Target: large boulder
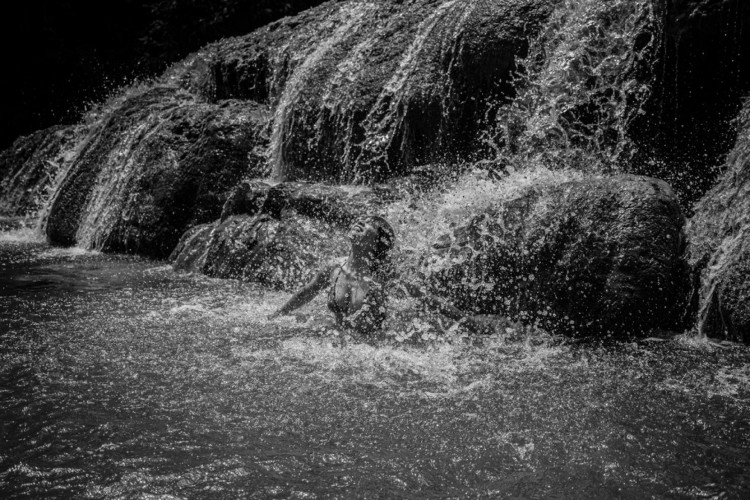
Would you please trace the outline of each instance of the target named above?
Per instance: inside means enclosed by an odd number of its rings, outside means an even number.
[[[309,280],[326,259],[345,256],[348,248],[345,232],[353,221],[362,216],[377,213],[394,194],[387,187],[335,186],[297,182],[271,184],[258,180],[247,180],[240,183],[228,197],[219,220],[192,228],[185,233],[170,257],[174,269],[200,273],[219,278],[231,278],[261,283],[279,289],[294,290]]]
[[[17,139],[11,147],[0,153],[0,215],[13,217],[32,216],[36,214],[50,195],[55,179],[66,170],[74,153],[74,148],[83,133],[83,128],[79,126],[55,126]]]
[[[347,250],[343,233],[318,220],[305,218],[295,214],[278,219],[263,213],[253,215],[234,215],[210,224],[199,225],[186,232],[169,258],[176,270],[196,272],[219,278],[230,278],[259,283],[278,289],[290,291],[297,289],[309,280],[327,259],[344,256]]]
[[[675,328],[688,291],[688,273],[682,257],[684,251],[683,216],[675,195],[666,183],[652,178],[633,176],[617,176],[567,182],[559,185],[530,187],[515,197],[493,206],[439,240],[427,267],[431,292],[450,300],[461,309],[478,313],[502,314],[527,323],[535,323],[556,332],[583,335],[637,335],[652,327]]]
[[[697,280],[698,321],[697,326],[700,333],[713,337],[722,338],[750,343],[750,101],[746,101],[740,120],[739,134],[733,151],[728,157],[725,171],[720,181],[697,205],[694,216],[688,223],[689,249],[689,259]]]
[[[471,158],[477,154],[481,135],[487,126],[487,108],[512,97],[516,57],[524,57],[528,43],[556,5],[556,0],[488,0],[480,2],[472,0],[389,0],[377,1],[352,0],[344,2],[329,2],[293,18],[279,21],[246,36],[220,41],[189,58],[166,77],[215,101],[237,98],[267,103],[274,108],[269,153],[275,180],[319,180],[345,182],[379,181],[409,171],[413,166],[438,161]]]
[[[46,232],[51,242],[114,251],[136,252],[157,257],[168,256],[188,227],[218,219],[229,192],[243,177],[263,175],[263,157],[257,150],[264,148],[264,127],[267,121],[266,108],[252,102],[226,101],[220,104],[208,104],[175,87],[154,87],[149,89],[132,91],[110,105],[91,129],[51,204],[46,224]]]

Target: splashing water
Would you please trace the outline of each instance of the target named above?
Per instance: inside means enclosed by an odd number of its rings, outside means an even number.
[[[563,169],[551,170],[541,166],[519,170],[509,168],[509,173],[501,179],[491,178],[484,170],[470,170],[452,182],[449,190],[441,190],[424,193],[415,192],[412,196],[389,205],[385,212],[385,216],[392,224],[397,235],[397,259],[401,259],[399,265],[405,269],[415,268],[420,257],[425,255],[440,235],[449,234],[458,226],[466,223],[470,217],[499,204],[514,199],[532,187],[551,186],[570,181],[582,179],[587,175],[579,171]]]
[[[501,157],[509,156],[518,162],[542,163],[554,169],[560,166],[577,168],[589,172],[604,172],[617,171],[621,160],[633,153],[634,146],[628,137],[629,128],[651,94],[651,87],[638,74],[654,47],[653,27],[657,24],[652,2],[648,0],[629,1],[565,0],[555,10],[542,33],[532,42],[528,56],[519,62],[524,71],[516,83],[520,91],[512,102],[500,108],[494,137],[488,140]]]
[[[0,231],[0,243],[27,243],[31,244],[38,243],[44,243],[46,238],[35,228],[23,226],[22,227],[5,231]]]
[[[699,491],[716,496],[744,497],[749,491],[750,401],[749,350],[735,345],[696,345],[686,340],[578,346],[538,332],[477,338],[447,338],[414,346],[388,341],[363,341],[312,330],[312,319],[264,320],[287,296],[235,281],[172,273],[169,266],[132,257],[52,252],[44,244],[0,243],[0,431],[5,446],[0,451],[0,490],[7,497],[33,497],[51,493],[84,498],[155,496],[185,498],[248,497],[420,497],[545,496],[552,490],[564,496],[609,497],[621,495],[669,497]],[[313,317],[326,307],[320,299],[303,313]]]
[[[687,335],[629,343],[579,345],[533,329],[508,328],[490,337],[473,337],[411,314],[416,305],[408,299],[393,298],[386,339],[363,341],[318,326],[329,315],[320,296],[292,317],[266,321],[288,296],[240,282],[173,273],[169,266],[137,258],[47,247],[39,231],[23,228],[0,232],[0,476],[0,492],[12,498],[33,496],[203,498],[247,496],[253,498],[385,497],[537,497],[555,494],[570,497],[671,496],[746,497],[750,492],[750,350]],[[647,90],[618,80],[639,56],[630,52],[639,29],[650,21],[646,2],[601,1],[566,1],[530,52],[526,85],[517,102],[502,110],[496,143],[514,149],[502,182],[477,169],[459,176],[450,190],[418,193],[383,209],[398,233],[398,265],[414,269],[437,235],[446,234],[470,216],[533,187],[582,179],[580,171],[552,168],[553,161],[576,149],[594,161],[591,171],[606,171],[626,149],[622,134],[630,120],[623,107],[630,98],[645,99]],[[372,4],[358,4],[324,43],[313,48],[294,70],[274,116],[270,153],[277,178],[285,176],[284,141],[302,85],[316,62],[346,40]],[[126,159],[101,173],[77,238],[84,248],[97,248],[103,242],[102,221],[115,216],[131,170]],[[377,104],[378,113],[393,113],[426,36],[460,2],[444,1],[418,27],[419,34]],[[578,120],[577,111],[593,100],[603,111],[591,122]],[[595,26],[604,17],[613,17],[616,30],[605,40]],[[552,55],[542,67],[532,65],[533,54],[546,51]],[[609,94],[613,79],[625,91]],[[146,123],[125,143],[150,129]]]

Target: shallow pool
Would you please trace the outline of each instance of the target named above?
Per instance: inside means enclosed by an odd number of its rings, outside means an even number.
[[[243,283],[176,274],[163,262],[50,247],[19,230],[0,232],[0,497],[5,498],[402,498],[750,498],[750,348],[716,344],[685,335],[666,340],[610,343],[573,343],[540,332],[510,333],[489,338],[446,337],[416,344],[389,339],[370,343],[337,337],[311,327],[311,319],[327,315],[323,301],[314,301],[300,316],[269,322],[264,318],[288,296]]]

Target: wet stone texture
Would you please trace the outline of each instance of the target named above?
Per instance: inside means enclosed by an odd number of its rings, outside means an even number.
[[[263,213],[256,215],[236,215],[213,223],[194,227],[184,235],[170,258],[175,269],[202,273],[212,277],[237,279],[264,284],[276,289],[295,290],[309,281],[326,259],[345,255],[344,234],[336,234],[326,223],[292,214],[287,214],[280,220]]]
[[[748,101],[741,115],[739,135],[734,149],[727,159],[727,168],[720,181],[697,205],[695,215],[688,224],[688,234],[690,239],[689,258],[699,284],[698,295],[699,306],[698,329],[709,336],[750,343],[750,101]]]
[[[438,239],[435,254],[427,266],[432,292],[452,299],[459,308],[476,312],[508,315],[528,323],[536,323],[557,332],[575,334],[630,335],[655,327],[674,328],[679,321],[687,292],[687,270],[681,258],[684,250],[683,217],[676,197],[667,184],[652,178],[633,176],[617,177],[568,182],[552,188],[531,188],[521,195],[474,217],[468,224]]]
[[[302,216],[321,220],[338,227],[346,228],[358,218],[372,214],[372,212],[397,196],[397,190],[387,185],[369,187],[357,186],[333,186],[322,184],[299,182],[285,182],[272,185],[261,180],[246,180],[239,184],[230,194],[222,210],[222,219],[231,215],[265,213],[279,219],[284,210],[293,210]]]
[[[194,55],[168,76],[213,101],[231,98],[251,99],[274,106],[269,156],[277,180],[378,181],[407,172],[414,166],[442,160],[468,158],[477,153],[478,139],[487,124],[487,109],[514,94],[511,82],[516,57],[524,56],[530,38],[549,14],[555,2],[547,0],[432,1],[330,2],[292,18],[284,19],[244,37],[221,41]]]
[[[82,149],[75,158],[50,207],[46,230],[51,242],[114,251],[134,252],[163,258],[170,253],[186,229],[195,224],[205,223],[218,218],[228,192],[242,177],[262,174],[261,158],[256,154],[258,146],[262,146],[266,113],[263,107],[253,103],[226,100],[220,105],[203,103],[175,87],[156,87],[132,92],[111,104],[89,134]]]

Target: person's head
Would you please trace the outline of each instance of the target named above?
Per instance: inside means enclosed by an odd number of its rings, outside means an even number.
[[[387,221],[381,217],[377,216],[368,216],[359,219],[352,224],[349,233],[353,248],[364,252],[371,257],[373,266],[379,267],[390,262],[390,253],[394,245],[395,235],[393,230]]]

